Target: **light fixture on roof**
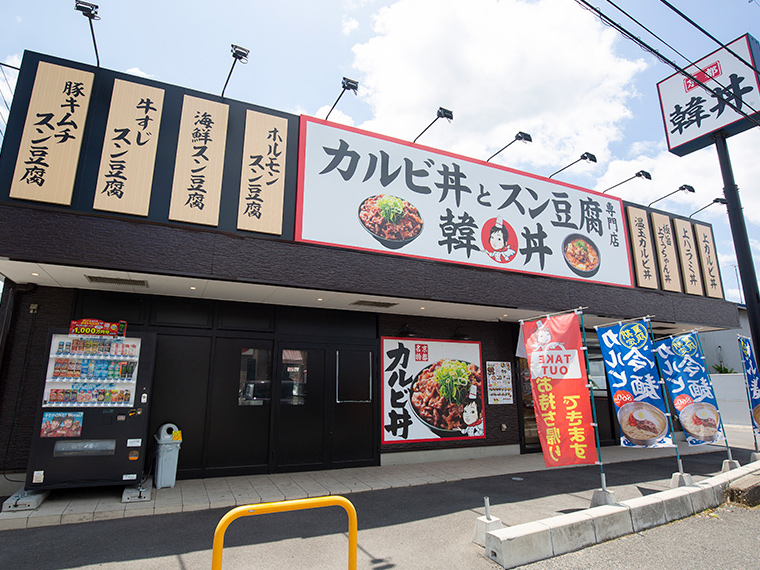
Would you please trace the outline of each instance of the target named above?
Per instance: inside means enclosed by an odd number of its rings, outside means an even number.
[[[584,160],[589,162],[596,163],[597,161],[596,157],[592,153],[584,152],[579,159],[578,159],[557,171],[550,175],[548,178],[551,178],[560,172],[579,162]]]
[[[453,119],[453,112],[440,106],[437,112],[436,117],[414,140],[413,143],[415,143],[439,118],[446,118],[450,123]]]
[[[223,97],[235,65],[239,60],[242,64],[246,64],[248,61],[249,50],[243,47],[231,43],[231,51],[233,59],[233,63],[230,70],[226,81],[225,82],[221,95]]]
[[[689,218],[691,218],[696,214],[701,211],[717,203],[718,204],[727,205],[727,200],[724,198],[717,197],[719,198],[716,198],[711,202],[705,206],[704,206],[691,214],[690,214]]]
[[[640,170],[631,177],[606,189],[601,193],[606,193],[610,190],[627,182],[636,178],[643,178],[647,180],[652,180],[651,174],[644,170]]]
[[[518,132],[515,136],[515,138],[485,161],[488,162],[512,144],[517,141],[521,141],[527,143],[532,142],[532,138],[530,134],[523,132]]]
[[[95,51],[97,68],[100,66],[99,57],[94,31],[93,20],[101,20],[97,13],[99,7],[98,5],[80,0],[75,0],[75,10],[79,11],[88,19]]]
[[[655,203],[676,193],[680,191],[691,193],[695,193],[695,189],[692,186],[684,184],[677,189],[657,199],[650,203],[649,203],[647,207],[651,207]]]
[[[344,93],[348,90],[353,91],[355,95],[358,95],[358,90],[359,82],[345,77],[343,77],[341,84],[342,88],[341,92],[325,118],[326,121]]]

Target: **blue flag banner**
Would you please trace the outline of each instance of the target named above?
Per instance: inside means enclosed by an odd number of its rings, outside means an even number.
[[[739,336],[738,339],[744,372],[747,383],[749,402],[751,413],[754,432],[760,435],[760,378],[755,357],[750,338]]]
[[[666,414],[666,405],[663,399],[659,376],[656,367],[654,348],[645,320],[635,322],[596,328],[599,339],[607,375],[609,388],[614,402],[621,431],[621,445],[628,447],[671,447],[673,443]]]
[[[721,419],[697,333],[690,333],[657,341],[656,346],[657,356],[661,371],[689,445],[693,446],[716,442],[724,439]]]

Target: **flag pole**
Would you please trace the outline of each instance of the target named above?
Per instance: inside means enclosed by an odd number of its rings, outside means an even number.
[[[586,373],[587,386],[589,390],[595,436],[595,441],[598,459],[598,463],[600,467],[601,485],[602,492],[606,494],[609,493],[606,484],[606,478],[602,459],[598,425],[593,390],[593,385],[589,376],[589,362],[586,335],[583,320],[583,315],[582,308],[575,309],[575,313],[579,315],[580,321],[580,325],[583,341],[583,345],[582,349],[584,353]],[[592,498],[592,507],[594,502]]]
[[[667,390],[665,390],[665,381],[657,358],[655,354],[655,363],[659,378],[660,390],[667,409],[666,415],[668,419],[672,439],[674,444],[679,474],[684,477],[683,463],[681,459],[675,434],[674,426],[670,409],[672,408],[668,405]],[[646,317],[643,319],[647,322],[647,326],[652,344],[655,350],[657,350],[650,319]]]
[[[752,400],[750,392],[749,381],[747,372],[743,356],[741,359],[745,380],[745,387],[747,395],[750,418],[750,427],[752,430],[754,441],[755,453],[759,453],[757,435],[754,426],[754,422]],[[740,352],[743,348],[740,339],[744,338],[751,350],[750,338],[737,335],[740,346]]]
[[[723,434],[727,452],[728,461],[733,462],[731,451],[728,440],[724,425],[722,419],[722,415],[718,407],[718,416],[720,423],[720,427]],[[708,379],[710,380],[710,385],[714,392],[714,388],[712,385],[712,381],[710,373],[706,363],[705,364],[706,359],[704,355],[704,352],[699,335],[696,331],[692,331],[697,338],[698,344],[699,344],[700,354],[703,360]],[[716,403],[717,405],[717,398]]]

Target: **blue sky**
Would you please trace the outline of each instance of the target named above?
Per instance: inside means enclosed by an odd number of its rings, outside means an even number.
[[[236,66],[226,96],[286,111],[324,117],[340,91],[343,75],[360,81],[359,96],[348,93],[342,99],[330,119],[410,141],[433,119],[440,105],[454,111],[454,122],[438,121],[418,142],[476,158],[487,158],[522,130],[532,134],[533,144],[513,145],[493,162],[546,176],[588,151],[597,155],[598,164],[579,163],[556,178],[591,189],[603,190],[643,169],[653,174],[653,181],[636,179],[612,191],[621,198],[645,204],[687,183],[697,190],[692,196],[680,193],[657,204],[663,209],[686,216],[722,195],[722,183],[715,148],[709,147],[682,159],[668,153],[655,85],[673,71],[609,28],[573,0],[399,0],[395,2],[363,0],[201,2],[194,0],[142,3],[101,0],[95,30],[102,66],[219,95],[231,64],[230,43],[251,49],[249,64]],[[40,0],[8,4],[0,15],[0,61],[18,64],[25,49],[92,64],[95,60],[88,23],[69,0]],[[747,32],[760,38],[760,3],[744,0],[670,0],[675,5],[725,44]],[[760,135],[757,128],[728,140],[757,266],[760,259],[760,162],[756,158]],[[657,0],[618,0],[618,4],[694,61],[718,47]],[[739,300],[734,255],[725,208],[716,204],[696,216],[713,224],[727,299]],[[606,1],[591,2],[681,65],[686,61],[636,26]]]

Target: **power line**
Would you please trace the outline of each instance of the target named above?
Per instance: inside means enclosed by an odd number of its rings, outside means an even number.
[[[660,0],[660,2],[664,4],[684,19],[690,24],[730,53],[731,54],[756,73],[760,73],[760,71],[750,63],[745,60],[726,45],[721,42],[678,9],[666,0]]]
[[[596,14],[602,21],[606,25],[615,29],[625,37],[637,44],[640,48],[649,53],[684,76],[688,78],[708,92],[712,96],[718,98],[717,94],[700,80],[692,75],[642,40],[634,35],[625,28],[607,16],[597,8],[591,5],[585,0],[574,0],[583,8]],[[726,105],[751,122],[756,126],[760,126],[760,122],[743,111],[729,100],[721,98]]]
[[[607,2],[648,33],[688,62],[689,66],[695,67],[698,71],[706,74],[704,69],[684,55],[677,49],[663,39],[616,4],[611,0],[607,0]],[[714,77],[710,77],[724,92],[728,90],[727,86]],[[742,101],[741,104],[746,105],[749,110],[754,114],[759,112],[748,103]],[[721,45],[736,57],[746,64],[743,59],[728,48],[717,42]],[[714,91],[702,84],[703,87],[709,90],[710,94],[717,97]],[[667,0],[659,0],[663,2],[667,4]],[[739,109],[732,106],[738,113]],[[688,19],[686,16],[679,12],[683,17]],[[745,117],[749,118],[746,114]]]

